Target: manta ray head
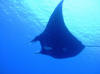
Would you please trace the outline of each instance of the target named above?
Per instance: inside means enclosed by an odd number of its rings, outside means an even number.
[[[69,48],[64,47],[60,48],[62,47],[52,48],[54,47],[46,47],[48,46],[44,47],[42,51],[40,53],[44,55],[48,55],[52,57],[58,59],[56,58],[61,59],[68,57],[67,58],[76,56],[77,54],[81,52],[81,50],[77,51],[78,52],[67,49]],[[84,47],[83,46],[83,48],[84,48]]]

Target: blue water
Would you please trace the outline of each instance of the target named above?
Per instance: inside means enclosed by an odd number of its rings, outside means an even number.
[[[78,56],[72,58],[64,59],[55,59],[49,56],[39,54],[35,54],[35,52],[37,52],[41,50],[41,47],[39,42],[38,42],[31,44],[30,41],[42,32],[45,28],[50,16],[57,5],[61,0],[0,0],[0,74],[47,74],[100,74],[100,47],[86,47]],[[68,28],[79,40],[83,42],[84,45],[89,45],[94,46],[98,45],[100,46],[100,0],[65,0],[63,6],[63,10],[64,20]]]

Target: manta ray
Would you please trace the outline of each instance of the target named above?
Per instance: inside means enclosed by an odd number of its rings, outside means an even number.
[[[50,17],[46,27],[44,31],[39,35],[34,38],[31,42],[40,41],[41,47],[41,51],[38,53],[50,56],[54,58],[59,58],[57,59],[66,58],[73,57],[79,54],[85,47],[85,45],[80,41],[69,31],[64,22],[62,11],[63,0],[57,5],[57,6],[54,10],[51,16]]]

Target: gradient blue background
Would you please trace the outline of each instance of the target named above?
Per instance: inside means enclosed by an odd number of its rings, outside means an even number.
[[[53,59],[52,57],[39,54],[33,54],[36,52],[40,51],[41,49],[40,43],[38,42],[31,44],[30,41],[42,32],[45,28],[50,16],[57,5],[61,0],[0,0],[0,74],[47,74],[100,74],[100,48],[98,47],[86,47],[83,52],[82,52],[77,56],[72,58],[64,59]],[[89,45],[94,46],[99,45],[100,47],[100,0],[65,0],[63,6],[63,11],[64,19],[65,23],[68,28],[72,33],[75,36],[86,45]]]

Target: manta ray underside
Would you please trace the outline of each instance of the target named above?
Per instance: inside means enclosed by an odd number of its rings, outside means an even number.
[[[44,31],[45,32],[42,32],[39,36],[35,37],[36,38],[32,40],[32,42],[36,41],[40,41],[42,49],[41,49],[40,53],[43,54],[51,56],[55,58],[60,58],[58,59],[62,58],[66,58],[73,57],[80,53],[84,48],[85,46],[76,38],[71,34],[65,25],[63,18],[62,12],[62,8],[63,0],[62,0],[55,9],[51,16],[47,25]]]

